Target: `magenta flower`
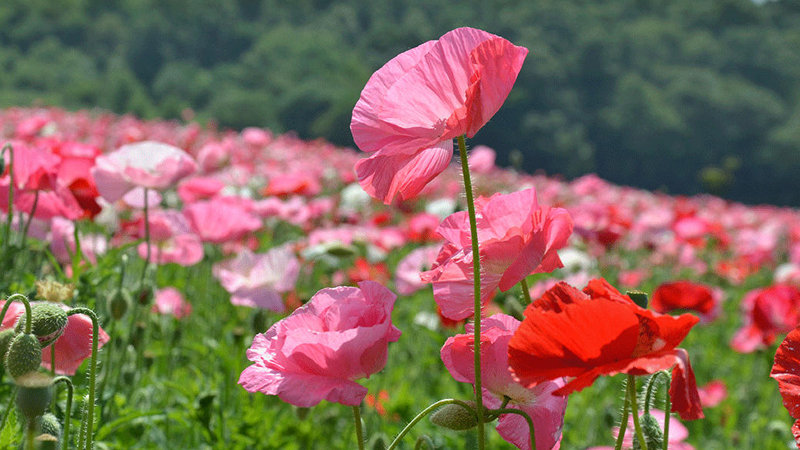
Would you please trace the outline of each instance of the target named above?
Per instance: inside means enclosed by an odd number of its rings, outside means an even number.
[[[323,289],[313,296],[309,302],[269,328],[266,333],[256,335],[246,357],[254,363],[242,372],[238,383],[247,391],[279,396],[284,401],[300,407],[311,407],[324,400],[350,406],[359,405],[367,394],[367,389],[354,381],[380,371],[386,365],[388,343],[397,341],[402,333],[391,323],[391,314],[396,297],[390,290],[373,281],[363,281],[357,287],[340,287]]]
[[[262,228],[262,222],[251,210],[246,203],[245,199],[239,199],[231,197],[217,197],[208,201],[199,201],[186,206],[183,211],[191,226],[204,242],[223,243],[239,240],[249,233]]]
[[[214,265],[212,269],[213,274],[231,295],[231,304],[256,308],[263,308],[278,312],[283,312],[285,307],[280,294],[290,291],[294,288],[299,274],[300,265],[298,260],[290,249],[284,246],[272,248],[266,253],[255,254],[245,249],[234,258]]]
[[[460,28],[449,32],[436,41],[430,41],[396,56],[371,76],[353,110],[350,130],[359,149],[375,154],[355,164],[359,183],[370,195],[389,204],[397,194],[403,201],[416,196],[423,187],[446,168],[453,154],[453,138],[462,135],[472,136],[498,111],[514,84],[528,50],[514,45],[503,38],[473,28]]]
[[[482,267],[481,280],[481,293],[483,305],[490,300],[498,288],[504,293],[531,273],[545,273],[564,266],[556,251],[565,246],[572,232],[573,224],[568,212],[561,208],[551,208],[537,204],[536,191],[532,188],[510,194],[496,194],[489,198],[476,199],[478,237]],[[421,274],[422,280],[433,283],[434,297],[444,316],[454,320],[460,320],[473,315],[473,282],[471,241],[467,213],[462,211],[453,214],[444,220],[437,230],[446,240],[432,269]]]
[[[197,164],[189,154],[179,148],[167,144],[151,141],[125,145],[112,153],[97,157],[95,166],[92,171],[98,190],[103,198],[110,202],[118,200],[135,187],[141,187],[162,190],[170,187],[182,178],[193,173],[197,170]]]
[[[511,400],[507,406],[522,410],[530,416],[534,424],[537,449],[549,450],[555,447],[560,440],[567,401],[566,397],[553,395],[552,392],[564,386],[564,379],[548,381],[530,388],[526,388],[515,381],[509,371],[508,354],[508,343],[521,322],[506,314],[496,314],[482,320],[481,347],[481,373],[484,404],[490,408],[499,408],[507,395]],[[441,350],[441,357],[449,372],[457,381],[474,384],[474,345],[473,326],[470,322],[466,327],[467,334],[461,334],[448,338]],[[498,433],[506,440],[523,450],[532,449],[528,425],[524,418],[514,413],[500,416],[497,428]]]

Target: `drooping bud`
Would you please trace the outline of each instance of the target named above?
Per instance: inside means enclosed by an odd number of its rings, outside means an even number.
[[[49,375],[39,372],[32,372],[15,380],[17,387],[17,392],[16,403],[20,412],[29,422],[33,422],[38,417],[44,414],[49,406],[52,398],[52,392],[51,387],[52,379]]]
[[[640,417],[642,432],[646,442],[646,447],[641,446],[637,436],[634,433],[634,444],[633,448],[636,450],[643,450],[643,448],[650,449],[661,449],[663,446],[663,434],[660,425],[655,417],[650,414],[644,414]],[[669,416],[664,419],[669,421]]]
[[[40,342],[42,347],[45,347],[57,339],[62,334],[66,327],[68,321],[68,317],[65,310],[55,303],[45,302],[47,303],[35,303],[31,305],[31,332],[36,335]],[[24,332],[26,321],[26,314],[22,314],[17,322],[16,329],[18,333]]]
[[[5,357],[6,368],[9,374],[16,380],[26,375],[36,372],[41,364],[41,344],[35,335],[31,334],[19,333],[12,339]]]
[[[55,415],[51,413],[45,413],[37,418],[36,426],[37,424],[37,430],[40,434],[49,435],[56,438],[56,440],[59,440],[61,436],[62,428],[60,423]]]
[[[445,428],[458,431],[468,430],[474,428],[478,425],[476,414],[472,411],[468,410],[457,404],[448,404],[443,407],[432,414],[430,419],[432,423]],[[474,408],[477,405],[473,402],[465,402]]]

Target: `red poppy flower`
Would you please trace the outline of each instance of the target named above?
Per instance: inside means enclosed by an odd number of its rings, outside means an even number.
[[[712,321],[719,313],[722,295],[721,291],[713,289],[705,285],[688,281],[676,281],[662,284],[653,292],[650,306],[655,312],[666,313],[680,309],[696,311],[704,322]]]
[[[660,314],[639,307],[627,296],[620,293],[603,279],[593,279],[582,292],[562,282],[550,289],[526,309],[525,318],[509,344],[509,361],[512,372],[527,387],[561,377],[574,377],[564,387],[556,391],[554,395],[567,395],[591,385],[598,376],[622,373],[633,375],[644,375],[675,367],[669,392],[672,399],[672,411],[679,413],[684,420],[699,419],[703,415],[694,375],[685,350],[676,347],[700,319],[689,314],[674,317]]]
[[[800,419],[800,326],[789,333],[778,349],[775,356],[774,363],[771,373],[771,377],[778,381],[780,391],[784,405],[794,419]],[[798,420],[792,425],[792,431],[796,444],[800,449],[800,420]]]

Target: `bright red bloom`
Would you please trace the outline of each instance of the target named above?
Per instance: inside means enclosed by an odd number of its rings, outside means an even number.
[[[618,374],[643,375],[675,367],[669,392],[672,399],[672,410],[688,421],[703,417],[694,375],[685,350],[676,347],[700,319],[687,313],[676,317],[656,313],[639,307],[627,296],[620,293],[603,279],[593,279],[582,292],[562,282],[553,287],[526,309],[525,318],[509,344],[509,361],[512,372],[525,387],[561,377],[575,377],[554,395],[566,395],[590,386],[598,376]]]
[[[791,331],[800,321],[800,290],[794,286],[778,284],[765,288],[755,289],[747,293],[743,299],[741,305],[745,319],[745,323],[734,336],[731,342],[731,346],[736,352],[747,353],[773,345],[777,335]]]
[[[653,293],[650,306],[655,312],[666,313],[680,309],[684,309],[698,312],[702,321],[706,322],[714,319],[719,313],[722,294],[719,290],[715,290],[708,286],[701,284],[683,280],[661,284]]]
[[[778,349],[775,356],[774,363],[770,376],[778,381],[780,391],[784,405],[794,419],[800,419],[800,326],[789,333]],[[800,449],[800,420],[797,420],[792,427],[792,431],[796,444]]]
[[[528,50],[492,34],[472,28],[460,28],[449,32],[436,41],[429,41],[395,57],[374,73],[366,85],[353,111],[351,130],[355,142],[362,151],[375,153],[370,157],[359,161],[356,166],[359,183],[370,195],[389,204],[397,194],[403,200],[413,198],[434,178],[446,168],[453,154],[453,139],[461,135],[473,136],[497,112],[512,88]]]

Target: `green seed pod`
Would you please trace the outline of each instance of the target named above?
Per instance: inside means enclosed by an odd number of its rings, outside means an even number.
[[[119,320],[123,318],[129,307],[130,301],[129,299],[130,294],[125,290],[117,289],[109,301],[109,309],[111,316],[114,320]]]
[[[443,407],[432,414],[430,419],[432,423],[442,427],[457,431],[468,430],[477,426],[477,417],[473,412],[468,410],[457,404],[448,404]],[[475,407],[475,402],[465,402],[474,407]]]
[[[15,380],[26,375],[37,371],[41,363],[41,344],[35,335],[31,334],[18,333],[12,340],[5,357],[5,362],[7,371]]]
[[[55,415],[51,413],[45,413],[37,418],[36,423],[38,432],[43,435],[48,435],[54,437],[58,441],[61,435],[62,429],[61,425]]]
[[[660,425],[654,416],[650,414],[643,414],[640,419],[642,431],[647,444],[646,449],[661,449],[663,446],[663,433]],[[642,450],[643,447],[640,444],[638,438],[634,434],[634,450]],[[664,420],[668,420],[668,416],[667,418]]]
[[[15,330],[12,328],[0,331],[0,356],[4,361],[6,353],[9,347],[11,342],[16,334]]]
[[[152,283],[144,282],[135,290],[135,298],[138,303],[143,306],[147,306],[151,304],[154,296],[155,289]]]
[[[36,335],[43,348],[56,340],[63,332],[66,327],[68,320],[67,312],[55,303],[48,302],[46,303],[38,303],[31,305],[31,332]],[[17,332],[24,332],[26,321],[26,314],[22,314],[17,322],[16,328]]]
[[[34,422],[36,418],[44,414],[49,406],[51,401],[52,395],[51,387],[52,379],[49,375],[39,372],[34,372],[14,380],[18,387],[17,391],[16,404],[21,414],[29,421]]]

